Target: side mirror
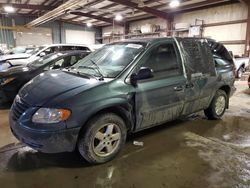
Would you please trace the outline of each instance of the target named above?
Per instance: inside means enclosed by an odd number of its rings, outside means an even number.
[[[42,52],[38,55],[41,57],[45,56],[46,55],[45,52]]]
[[[141,67],[137,74],[135,73],[132,74],[130,78],[130,81],[132,85],[136,85],[137,81],[140,80],[148,79],[153,77],[153,72],[150,68],[146,67]]]

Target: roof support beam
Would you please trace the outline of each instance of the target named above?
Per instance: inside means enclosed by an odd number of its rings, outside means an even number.
[[[250,5],[250,4],[249,0],[239,0],[240,2],[245,4]]]
[[[74,15],[86,17],[102,21],[108,23],[112,24],[114,23],[114,19],[110,18],[107,18],[99,16],[94,15],[89,13],[85,13],[77,11],[71,11],[70,13]],[[122,26],[124,25],[121,23],[115,23]]]
[[[77,16],[81,16],[91,18],[102,21],[109,23],[113,23],[113,20],[108,18],[102,17],[101,17],[87,13],[85,13],[77,11],[71,11],[70,14],[77,15]]]
[[[176,8],[173,10],[170,9],[166,10],[168,13],[182,13],[187,12],[194,11],[198,10],[211,8],[223,5],[233,4],[235,3],[239,3],[239,1],[237,0],[231,0],[227,1],[221,0],[212,0],[208,1],[205,1],[192,4],[179,7],[180,8]]]
[[[150,14],[154,16],[159,17],[164,19],[168,19],[168,14],[165,12],[152,8],[147,6],[141,7],[138,6],[138,4],[127,0],[109,0],[109,1],[119,4],[133,8],[137,9]]]
[[[28,9],[43,10],[48,10],[46,11],[50,10],[52,10],[57,7],[51,6],[40,5],[30,4],[21,4],[13,3],[9,4],[5,3],[0,3],[0,7],[1,5],[2,7],[6,5],[9,5],[15,8],[20,9]]]
[[[165,9],[164,11],[170,15],[174,14],[178,14],[183,13],[190,12],[198,10],[202,10],[215,7],[232,4],[239,3],[239,1],[235,0],[226,1],[222,0],[212,0],[208,1],[200,2],[188,5],[182,6],[178,8],[172,9]],[[140,16],[127,19],[130,22],[138,21],[140,20],[152,18],[154,17],[152,16],[142,15],[144,16]],[[160,8],[158,5],[153,8]]]
[[[29,4],[30,0],[25,0],[27,1],[23,4]],[[19,8],[16,12],[18,13],[21,9]]]
[[[32,14],[36,13],[36,10],[33,10],[28,13],[30,14]],[[46,1],[44,1],[39,5],[45,5],[46,3]]]

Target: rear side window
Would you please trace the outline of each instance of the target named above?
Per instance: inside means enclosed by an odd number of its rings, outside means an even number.
[[[61,46],[61,51],[67,51],[74,50],[73,46]]]
[[[212,76],[216,75],[215,66],[212,52],[207,42],[203,41],[199,39],[195,40],[196,39],[180,39],[180,45],[183,55],[183,57],[185,61],[185,66],[187,70],[188,76],[192,76],[191,77],[197,73],[208,74]]]
[[[210,48],[212,52],[215,56],[218,56],[222,59],[228,62],[233,64],[233,61],[232,56],[228,51],[223,44],[213,41],[209,41],[208,43]]]
[[[77,46],[76,49],[78,50],[85,51],[89,51],[91,50],[87,47]]]
[[[87,47],[81,46],[62,46],[61,49],[61,51],[65,51],[78,50],[85,51],[89,51],[91,50]]]

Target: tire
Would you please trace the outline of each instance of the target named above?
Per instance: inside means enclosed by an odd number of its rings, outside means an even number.
[[[204,110],[204,112],[207,118],[211,120],[216,120],[221,118],[224,114],[227,107],[228,101],[228,97],[224,90],[218,90],[215,95],[210,105],[207,109]]]
[[[120,151],[124,145],[126,141],[127,129],[125,124],[122,118],[113,113],[106,113],[104,114],[98,115],[93,118],[86,124],[86,128],[81,131],[79,137],[77,146],[79,152],[83,158],[92,164],[99,164],[107,162],[113,159]]]

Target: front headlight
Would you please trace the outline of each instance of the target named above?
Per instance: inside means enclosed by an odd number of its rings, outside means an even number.
[[[64,121],[68,119],[71,113],[69,110],[65,109],[59,109],[45,108],[41,108],[33,115],[32,120],[32,122],[37,123],[46,123],[44,124],[56,123]]]
[[[6,78],[5,80],[5,78],[1,80],[1,85],[5,85],[9,83],[15,79],[15,77],[9,77],[11,78]]]

